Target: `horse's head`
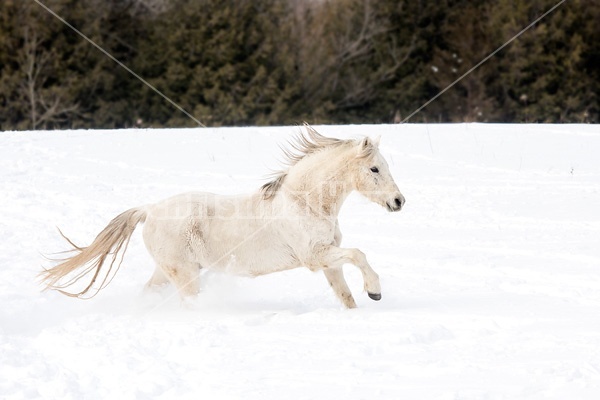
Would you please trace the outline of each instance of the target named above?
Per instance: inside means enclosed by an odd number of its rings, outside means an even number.
[[[356,158],[353,164],[353,179],[354,189],[365,196],[370,200],[384,207],[389,211],[400,211],[405,202],[405,198],[400,192],[392,177],[387,163],[379,151],[379,138],[374,140],[369,138],[364,138],[358,142],[357,147]]]

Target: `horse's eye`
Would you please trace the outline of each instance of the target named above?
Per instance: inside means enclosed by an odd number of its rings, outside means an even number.
[[[370,170],[374,173],[379,173],[379,169],[376,167],[371,167]]]

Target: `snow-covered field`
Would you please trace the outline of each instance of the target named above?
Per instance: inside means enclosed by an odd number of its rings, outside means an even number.
[[[361,275],[352,265],[344,268],[359,309],[343,310],[322,275],[301,269],[253,279],[206,273],[197,303],[182,305],[173,288],[149,295],[141,290],[154,268],[137,229],[120,271],[111,285],[91,301],[80,301],[52,292],[41,292],[35,276],[48,262],[43,257],[68,248],[55,229],[59,227],[78,244],[87,245],[112,217],[126,209],[186,191],[199,190],[233,194],[256,190],[281,160],[280,146],[298,131],[298,127],[165,130],[25,132],[0,132],[0,398],[7,399],[430,399],[600,399],[600,127],[592,125],[457,125],[332,126],[316,128],[328,136],[353,137],[382,134],[382,151],[407,202],[402,212],[392,214],[357,195],[349,198],[340,216],[345,246],[362,248],[381,277],[383,300],[375,303],[363,293]]]

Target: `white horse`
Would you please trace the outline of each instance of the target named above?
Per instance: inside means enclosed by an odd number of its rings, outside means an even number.
[[[363,276],[365,289],[371,299],[381,300],[379,277],[369,264],[364,253],[357,249],[340,247],[342,237],[338,222],[338,213],[349,193],[355,190],[390,211],[400,211],[405,201],[390,173],[386,162],[378,150],[379,139],[345,140],[324,137],[306,124],[306,133],[298,136],[292,144],[294,151],[285,150],[289,169],[275,175],[275,179],[261,187],[259,191],[249,195],[227,196],[198,192],[184,193],[153,204],[130,209],[115,217],[88,247],[78,247],[66,237],[76,254],[40,274],[48,287],[74,297],[83,297],[91,289],[94,296],[111,281],[119,267],[131,236],[137,224],[144,221],[143,240],[157,266],[146,287],[153,287],[172,282],[184,299],[198,294],[200,269],[218,269],[237,274],[256,276],[303,266],[313,271],[322,271],[339,299],[348,308],[357,307],[343,275],[342,266],[348,263],[358,266]],[[90,281],[82,290],[69,293],[64,290],[89,274],[93,275]]]

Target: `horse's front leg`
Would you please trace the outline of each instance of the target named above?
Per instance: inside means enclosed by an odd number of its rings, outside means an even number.
[[[343,304],[348,309],[356,308],[356,304],[351,292],[345,280],[341,266],[340,268],[326,268],[322,270],[329,284],[338,298]],[[340,246],[342,239],[342,234],[339,225],[339,223],[336,219],[334,238],[334,242],[333,244],[336,248]]]
[[[352,248],[347,249],[334,246],[328,246],[320,252],[322,265],[325,265],[324,270],[330,269],[339,271],[340,275],[342,273],[341,269],[343,265],[348,263],[357,266],[363,275],[364,287],[370,298],[374,300],[381,300],[381,290],[379,277],[369,264],[364,253],[358,249]],[[341,278],[343,282],[343,274]]]
[[[344,278],[342,268],[324,268],[323,272],[329,283],[331,287],[336,295],[346,308],[356,308],[356,304],[354,299],[348,286]]]

